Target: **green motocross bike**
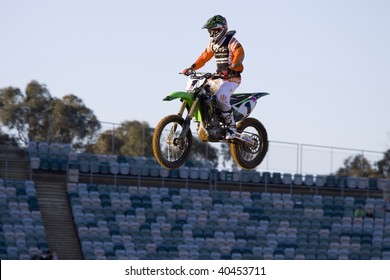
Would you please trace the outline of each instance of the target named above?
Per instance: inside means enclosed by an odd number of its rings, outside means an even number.
[[[215,94],[219,87],[217,81],[221,81],[220,76],[210,73],[202,73],[193,71],[189,76],[186,92],[182,91],[174,92],[164,98],[164,101],[178,100],[182,102],[178,114],[169,115],[160,120],[155,129],[152,142],[153,152],[155,157],[159,164],[169,169],[174,169],[179,167],[185,163],[191,151],[192,139],[192,133],[190,129],[191,120],[194,118],[197,123],[197,131],[199,139],[205,142],[226,142],[230,144],[230,152],[235,163],[242,168],[247,169],[254,169],[263,161],[268,149],[268,139],[267,132],[261,122],[254,118],[249,118],[250,113],[252,112],[259,98],[269,94],[265,92],[253,93],[239,93],[231,95],[231,103],[238,133],[235,139],[229,140],[225,140],[225,134],[228,128],[224,123],[221,115],[221,111],[216,104],[216,99]]]

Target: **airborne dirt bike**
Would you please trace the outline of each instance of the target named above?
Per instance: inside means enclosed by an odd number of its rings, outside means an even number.
[[[205,142],[226,142],[230,144],[230,152],[234,161],[242,168],[247,169],[254,169],[263,161],[268,149],[268,138],[266,129],[257,119],[248,117],[253,110],[259,98],[269,94],[265,92],[253,93],[239,93],[231,95],[231,102],[234,118],[236,122],[237,132],[236,138],[229,140],[225,140],[225,134],[228,129],[221,116],[221,112],[216,103],[216,92],[219,88],[220,76],[210,73],[202,73],[193,71],[189,76],[187,87],[187,91],[174,92],[164,98],[164,101],[180,100],[182,104],[178,114],[169,115],[160,120],[155,129],[152,142],[153,152],[156,159],[161,165],[169,169],[174,169],[179,167],[184,164],[190,154],[192,142],[192,134],[190,128],[191,121],[194,117],[198,124],[197,131],[199,139]],[[183,115],[186,110],[187,114],[184,118]]]

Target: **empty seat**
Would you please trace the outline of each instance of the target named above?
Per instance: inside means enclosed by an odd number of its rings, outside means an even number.
[[[349,176],[347,179],[347,187],[351,189],[355,189],[357,186],[357,178],[353,176]]]
[[[199,179],[204,180],[208,180],[210,176],[211,169],[206,167],[201,167],[199,170]]]
[[[292,184],[292,175],[289,173],[284,173],[282,177],[282,180],[283,184],[289,185]]]
[[[267,184],[271,183],[271,173],[269,172],[263,172],[261,175],[261,182],[265,184]]]
[[[281,173],[277,172],[273,172],[275,173],[272,173],[272,183],[275,184],[281,184],[282,182],[282,177]]]
[[[297,185],[302,185],[303,181],[303,177],[302,174],[294,174],[293,181],[294,184]]]
[[[241,170],[241,176],[240,174],[241,180],[241,181],[246,183],[251,181],[251,178],[252,172],[247,170]]]
[[[367,189],[367,188],[369,184],[369,179],[365,177],[359,177],[357,180],[357,188],[362,189]]]
[[[190,167],[189,170],[189,178],[192,179],[199,179],[200,172],[199,167]]]
[[[380,178],[379,178],[377,182],[377,185],[378,189],[383,190],[387,189],[385,188],[388,187],[390,186],[390,179]]]
[[[110,173],[115,175],[118,174],[119,174],[120,170],[120,164],[118,162],[110,161],[109,162],[109,167]]]
[[[337,182],[336,177],[335,175],[330,175],[326,176],[326,181],[325,185],[328,187],[335,187],[337,186]]]
[[[170,171],[169,173],[169,169],[162,167],[160,167],[160,176],[164,178],[165,178],[169,177]]]
[[[181,166],[179,169],[179,178],[183,179],[187,179],[189,176],[189,167],[185,166]]]
[[[321,187],[325,186],[326,182],[326,176],[322,175],[317,175],[315,178],[315,185],[319,187]]]
[[[40,158],[37,156],[31,156],[29,160],[30,166],[33,169],[39,169],[40,167]]]
[[[304,184],[308,186],[313,186],[314,184],[314,176],[311,174],[306,174],[304,180]]]

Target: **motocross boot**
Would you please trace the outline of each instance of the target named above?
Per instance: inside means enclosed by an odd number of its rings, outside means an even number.
[[[231,140],[237,137],[237,135],[236,124],[231,110],[227,112],[222,112],[222,116],[226,125],[227,125],[228,130],[227,131],[225,137],[226,140]]]

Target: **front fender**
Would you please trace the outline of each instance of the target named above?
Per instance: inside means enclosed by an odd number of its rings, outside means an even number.
[[[178,92],[174,92],[170,94],[163,99],[163,101],[171,101],[177,99],[183,100],[187,102],[187,109],[191,108],[194,102],[193,98],[193,94],[187,92],[179,91]],[[202,119],[201,114],[199,108],[196,108],[194,112],[194,116],[197,121],[201,121]]]
[[[177,99],[181,99],[187,101],[187,102],[191,107],[193,100],[193,95],[187,92],[179,91],[178,92],[174,92],[170,94],[163,99],[163,101],[171,101]]]

